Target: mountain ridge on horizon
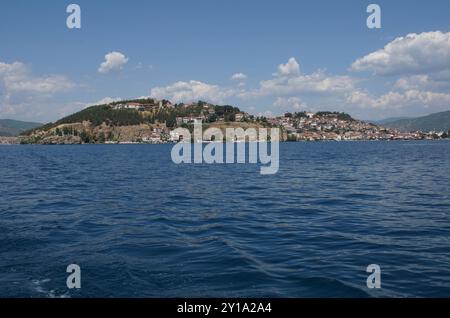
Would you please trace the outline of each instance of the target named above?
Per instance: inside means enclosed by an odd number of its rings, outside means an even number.
[[[35,128],[43,125],[42,123],[25,121],[18,120],[12,119],[0,119],[0,137],[10,137],[17,136],[21,133],[27,130]]]
[[[382,125],[388,128],[395,129],[402,131],[450,131],[450,110],[434,113],[423,116],[416,117],[394,118],[387,118],[381,121],[377,121],[374,123]]]

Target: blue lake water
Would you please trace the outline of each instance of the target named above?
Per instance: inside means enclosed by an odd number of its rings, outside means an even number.
[[[450,297],[450,141],[415,141],[411,142],[287,143],[280,145],[280,171],[277,175],[261,176],[257,165],[174,165],[170,157],[171,145],[17,146],[0,146],[0,297],[346,297],[389,296]],[[69,291],[66,286],[66,266],[73,263],[81,265],[82,289]],[[380,264],[382,289],[368,290],[366,267],[370,264]]]

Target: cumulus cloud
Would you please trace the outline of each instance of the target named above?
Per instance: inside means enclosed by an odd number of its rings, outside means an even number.
[[[301,74],[299,65],[295,58],[290,58],[286,64],[280,64],[276,72],[271,79],[261,81],[258,88],[253,89],[235,88],[228,88],[193,80],[189,81],[180,81],[164,87],[155,87],[151,89],[150,96],[160,99],[168,99],[174,102],[191,102],[199,100],[209,101],[215,103],[222,103],[228,99],[233,98],[238,98],[243,100],[256,99],[271,97],[275,98],[274,106],[289,109],[298,110],[306,108],[306,103],[302,101],[298,95],[302,94],[307,95],[335,97],[345,101],[345,94],[355,89],[357,80],[348,76],[335,76],[327,74],[325,71],[319,70],[311,74]],[[244,80],[248,77],[242,73],[237,73],[232,76],[235,81]]]
[[[53,99],[61,93],[72,90],[76,85],[64,75],[50,75],[36,76],[32,74],[30,67],[23,63],[19,62],[8,63],[0,62],[0,116],[18,118],[37,121],[40,120],[44,121],[49,113],[58,113],[54,110],[61,105]]]
[[[151,96],[158,99],[168,99],[174,102],[192,102],[200,100],[203,100],[220,103],[225,99],[234,95],[234,90],[223,88],[217,85],[208,84],[200,81],[192,80],[188,82],[180,81],[165,87],[156,87],[151,89]]]
[[[125,64],[127,64],[129,60],[125,55],[119,52],[112,52],[105,55],[105,61],[101,63],[100,67],[98,68],[98,72],[104,74],[113,71],[121,70]]]
[[[245,98],[256,98],[270,95],[281,96],[285,96],[302,93],[309,94],[329,95],[346,92],[353,90],[357,81],[357,80],[348,76],[335,76],[329,75],[322,71],[318,71],[311,74],[303,75],[299,75],[291,77],[278,77],[268,80],[261,81],[258,89],[247,91],[239,94],[240,97]]]
[[[59,75],[50,75],[37,77],[32,75],[28,67],[24,64],[20,62],[16,62],[9,64],[0,62],[0,86],[5,93],[5,94],[22,93],[51,94],[69,90],[75,86],[67,77]]]
[[[450,80],[446,80],[445,78],[440,79],[434,76],[428,75],[413,75],[406,77],[401,77],[396,80],[393,87],[397,90],[421,90],[425,91],[446,92],[450,92]]]
[[[235,81],[241,82],[246,81],[248,77],[243,73],[237,73],[233,75],[232,75],[231,79]]]
[[[437,32],[412,33],[389,42],[385,47],[355,61],[350,68],[354,71],[368,71],[381,76],[392,76],[395,80],[391,90],[383,94],[375,96],[364,90],[359,89],[347,94],[347,103],[368,111],[377,110],[383,114],[418,115],[440,111],[449,109],[450,100],[450,32],[435,31]]]
[[[298,110],[306,109],[307,106],[300,98],[296,97],[292,97],[288,98],[278,97],[274,103],[274,106],[279,107],[277,108]]]
[[[403,90],[407,90],[424,88],[432,86],[432,84],[428,75],[413,75],[415,76],[404,77],[398,78],[394,85],[395,90],[396,89]]]
[[[299,64],[294,57],[291,57],[286,64],[280,64],[276,73],[272,74],[275,76],[283,77],[290,76],[295,76],[300,74],[300,68]]]
[[[389,43],[383,48],[357,60],[352,64],[351,69],[355,71],[369,71],[379,75],[424,74],[438,72],[444,70],[450,70],[450,32],[444,33],[440,31],[435,32],[411,33],[404,37],[400,37]]]
[[[357,90],[347,95],[347,102],[354,105],[365,108],[370,108],[382,110],[389,109],[401,109],[409,111],[416,110],[414,111],[427,110],[436,111],[445,110],[450,103],[450,94],[437,92],[416,90],[413,89],[402,92],[396,92],[392,91],[378,97],[374,97],[366,91]]]
[[[328,75],[324,70],[319,70],[311,74],[301,74],[299,65],[295,58],[290,58],[286,64],[280,64],[277,71],[271,79],[261,81],[259,88],[238,93],[238,97],[245,99],[252,98],[258,98],[272,95],[278,97],[285,97],[296,94],[309,94],[330,95],[339,93],[348,92],[354,89],[357,80],[349,76],[338,76]]]

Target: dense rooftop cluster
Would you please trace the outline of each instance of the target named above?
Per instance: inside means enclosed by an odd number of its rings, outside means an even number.
[[[336,112],[320,112],[316,113],[306,112],[301,112],[297,113],[286,113],[285,116],[268,119],[268,122],[276,126],[282,127],[285,131],[286,139],[292,141],[309,141],[332,140],[340,141],[341,140],[405,140],[432,139],[447,138],[447,133],[442,133],[406,132],[400,132],[396,130],[386,128],[370,123],[354,119],[348,114]]]

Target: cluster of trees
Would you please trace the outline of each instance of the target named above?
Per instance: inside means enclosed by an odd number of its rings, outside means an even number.
[[[66,127],[68,126],[64,127],[63,128],[63,129],[56,128],[55,133],[56,135],[61,136],[65,136],[69,135],[74,136],[78,136],[78,131],[72,127]]]
[[[289,112],[284,115],[287,118],[291,118],[295,119],[306,118],[308,117],[307,113],[304,111],[300,112],[291,113]]]
[[[150,124],[153,124],[157,122],[163,123],[165,122],[168,128],[174,128],[176,125],[176,117],[177,117],[176,113],[172,110],[168,110],[162,109],[164,110],[159,110],[155,113],[147,118]]]
[[[155,105],[156,101],[152,98],[143,98],[139,99],[127,100],[122,100],[110,103],[109,106],[114,105],[122,104],[133,103],[148,104]]]
[[[215,114],[218,117],[223,117],[225,122],[234,122],[236,119],[236,113],[240,113],[240,109],[239,108],[228,105],[224,105],[224,106],[214,106]]]
[[[92,134],[84,130],[80,132],[72,127],[68,127],[66,126],[61,129],[56,127],[55,131],[55,135],[60,136],[79,136],[82,142],[85,143],[103,143],[111,137],[110,135],[106,136],[104,132],[100,132],[98,135]]]
[[[268,123],[267,117],[263,116],[259,117],[256,117],[256,120],[255,121],[259,123],[266,124]],[[252,116],[251,116],[252,118],[254,117]]]
[[[90,121],[93,125],[98,126],[105,122],[106,124],[110,125],[121,126],[136,125],[144,123],[146,120],[140,115],[138,111],[125,109],[119,110],[114,110],[109,106],[104,105],[102,106],[93,106],[79,112],[66,117],[56,122],[55,125],[68,124],[86,121]]]
[[[338,112],[320,111],[322,112],[318,112],[313,116],[318,117],[329,117],[336,118],[340,120],[347,121],[354,121],[354,120],[349,114],[342,112]]]

